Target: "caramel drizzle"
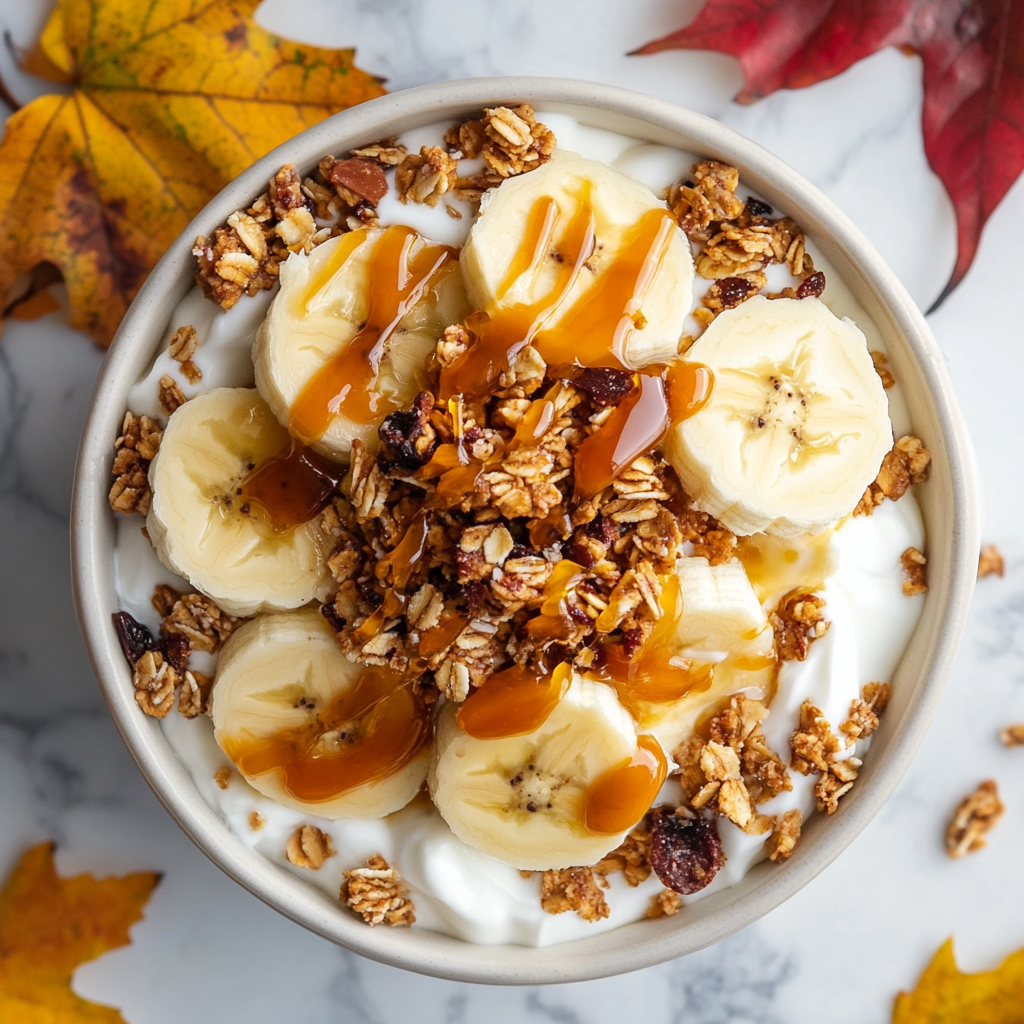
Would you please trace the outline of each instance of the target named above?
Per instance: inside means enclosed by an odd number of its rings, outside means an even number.
[[[589,833],[602,835],[614,835],[628,830],[641,819],[653,803],[667,776],[667,763],[659,743],[654,737],[644,734],[637,737],[637,748],[632,756],[604,773],[589,786],[583,796],[582,816],[584,826]]]
[[[431,737],[431,711],[412,693],[411,684],[385,669],[367,668],[352,688],[340,694],[309,723],[279,732],[270,737],[232,738],[225,742],[225,751],[245,776],[257,776],[276,771],[286,792],[296,799],[312,802],[332,800],[359,787],[386,779],[410,763]]]
[[[373,423],[401,406],[399,401],[377,390],[381,362],[386,352],[387,342],[408,312],[421,300],[438,273],[454,256],[454,250],[449,246],[424,245],[413,255],[411,251],[419,236],[412,228],[392,225],[385,230],[375,247],[370,260],[369,308],[366,322],[343,350],[317,370],[303,388],[291,410],[290,432],[307,444],[315,443],[325,434],[334,418],[342,415],[357,423]],[[310,290],[307,305],[335,274],[343,270],[345,259],[358,247],[356,243],[346,248],[343,256],[341,246]]]

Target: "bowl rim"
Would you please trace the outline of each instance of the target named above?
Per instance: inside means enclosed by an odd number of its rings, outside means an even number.
[[[291,920],[348,949],[382,963],[449,980],[496,984],[545,984],[589,980],[652,966],[715,943],[766,914],[807,884],[848,846],[880,809],[908,767],[934,715],[966,621],[975,578],[978,545],[976,494],[968,438],[943,358],[922,315],[896,277],[850,219],[809,182],[768,151],[712,118],[637,92],[598,83],[550,77],[488,77],[437,83],[386,95],[333,115],[271,151],[228,184],[189,224],[154,268],[127,312],[101,368],[78,450],[71,515],[72,581],[77,615],[94,672],[121,736],[151,789],[189,838],[230,877]],[[913,377],[937,431],[928,439],[944,498],[936,507],[942,530],[929,529],[929,557],[942,576],[932,584],[923,615],[935,635],[925,641],[920,623],[896,675],[912,674],[904,713],[878,730],[883,752],[867,760],[859,783],[835,817],[814,816],[797,857],[764,873],[762,863],[737,884],[688,906],[684,914],[654,922],[638,922],[553,947],[481,946],[420,929],[371,929],[322,893],[243,844],[202,797],[155,721],[138,713],[127,669],[109,621],[113,609],[113,523],[107,502],[111,445],[124,411],[127,392],[151,358],[154,342],[193,273],[192,245],[197,234],[209,234],[235,210],[249,204],[283,163],[312,167],[324,154],[509,101],[565,110],[590,123],[734,163],[770,202],[775,192],[833,264],[847,265],[843,280],[897,343],[897,373]]]

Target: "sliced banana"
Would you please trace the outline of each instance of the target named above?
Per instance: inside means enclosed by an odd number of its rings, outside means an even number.
[[[332,629],[314,608],[264,615],[242,626],[231,635],[221,654],[211,703],[216,741],[256,791],[284,805],[329,818],[380,818],[405,806],[422,787],[430,760],[429,717],[406,687],[393,688],[393,681],[383,680],[383,689],[368,711],[359,691],[370,671],[345,659]],[[345,700],[357,715],[355,721],[345,721]]]
[[[332,583],[325,561],[333,545],[313,520],[284,533],[276,533],[264,519],[244,506],[237,493],[240,482],[254,466],[288,448],[289,436],[254,389],[218,388],[189,400],[170,416],[159,450],[148,471],[154,499],[147,520],[147,531],[161,561],[232,615],[248,616],[265,610],[294,608],[327,596]]]
[[[593,863],[620,843],[627,830],[615,835],[594,835],[582,826],[586,791],[600,776],[632,757],[638,746],[634,723],[608,685],[576,676],[543,724],[529,734],[481,740],[465,734],[456,721],[456,705],[446,704],[437,720],[434,758],[427,781],[436,807],[456,836],[470,846],[522,870],[541,870]]]
[[[379,259],[386,229],[372,228],[348,233],[323,243],[308,254],[293,253],[280,268],[280,290],[258,332],[253,348],[256,386],[282,425],[291,425],[297,402],[310,380],[349,346],[369,316],[374,291],[386,300],[397,288],[398,269],[389,274]],[[390,408],[407,406],[427,384],[427,362],[446,326],[460,321],[468,313],[458,261],[452,259],[432,278],[420,301],[412,306],[386,341],[374,388],[383,398],[380,413],[364,423],[339,411],[332,416],[320,438],[302,438],[319,452],[337,461],[347,461],[353,438],[375,445],[379,422]],[[411,263],[428,245],[440,253],[441,248],[413,233],[406,255]],[[412,230],[392,227],[391,233]]]
[[[710,398],[698,412],[673,426],[665,452],[695,504],[737,534],[768,533],[786,537],[821,531],[852,511],[893,443],[885,392],[870,359],[864,335],[851,320],[837,318],[818,298],[772,300],[759,296],[720,314],[688,352],[686,357],[709,367],[715,379]]]
[[[549,306],[567,280],[572,284],[546,323],[536,345],[549,362],[601,363],[602,349],[619,324],[619,361],[632,368],[675,359],[683,322],[691,305],[694,269],[689,244],[683,232],[667,217],[644,218],[651,211],[666,211],[665,205],[648,187],[601,162],[557,153],[554,159],[534,171],[508,180],[485,196],[460,258],[468,294],[474,306],[493,315],[496,310],[519,305],[541,309]],[[588,204],[593,215],[594,249],[571,280],[567,272],[579,256],[581,237],[569,228],[576,212]],[[545,340],[545,332],[559,333],[560,328],[568,336],[558,341]],[[655,231],[650,237],[637,235],[643,222]],[[593,338],[585,320],[596,313]],[[548,199],[555,201],[553,210],[544,206]],[[654,256],[644,261],[649,248]]]
[[[644,684],[662,685],[671,693],[673,670],[692,677],[693,687],[677,700],[629,700],[640,728],[654,735],[665,749],[671,751],[692,732],[707,709],[717,707],[723,697],[741,690],[756,698],[769,697],[775,664],[773,631],[741,564],[737,560],[713,566],[702,556],[681,557],[675,566],[680,591],[676,616],[647,643],[642,654],[640,695]]]

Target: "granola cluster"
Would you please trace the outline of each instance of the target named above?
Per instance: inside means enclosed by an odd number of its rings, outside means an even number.
[[[839,800],[852,789],[863,762],[854,756],[840,756],[859,738],[867,738],[877,727],[880,714],[887,704],[891,693],[890,684],[870,683],[863,687],[861,697],[851,702],[848,718],[840,726],[842,740],[833,733],[829,721],[810,700],[805,700],[800,708],[798,726],[791,739],[792,756],[790,767],[804,775],[816,774],[818,778],[814,787],[818,810],[833,814],[837,809]]]
[[[706,736],[694,734],[674,752],[673,757],[679,765],[680,780],[689,797],[688,806],[694,811],[713,810],[726,817],[748,834],[759,835],[772,831],[775,819],[757,811],[757,807],[792,786],[786,766],[780,757],[768,747],[761,724],[768,714],[767,705],[738,694],[730,698],[729,705],[709,721]]]
[[[642,455],[597,495],[577,496],[574,485],[575,458],[612,411],[608,395],[627,393],[635,386],[629,371],[590,369],[571,379],[548,378],[541,357],[532,352],[527,372],[482,404],[441,403],[424,391],[410,408],[387,416],[379,430],[383,448],[374,455],[355,442],[346,497],[337,497],[323,515],[322,528],[337,539],[329,564],[339,589],[321,610],[338,632],[345,653],[361,662],[420,676],[420,686],[461,702],[492,674],[514,664],[542,671],[564,660],[588,668],[600,662],[607,644],[616,644],[630,660],[639,654],[661,615],[662,582],[689,541],[715,563],[732,557],[735,538],[712,518],[692,510],[669,465],[656,454]]]
[[[149,629],[126,612],[118,612],[112,618],[125,657],[133,671],[133,686],[136,701],[145,714],[162,719],[169,713],[174,703],[174,693],[180,687],[178,710],[186,719],[209,713],[209,699],[214,677],[188,668],[192,651],[216,653],[233,631],[243,620],[226,614],[210,599],[200,594],[180,594],[168,585],[157,585],[151,602],[162,618],[159,635],[154,637]]]
[[[716,161],[700,161],[693,166],[690,179],[674,184],[667,195],[670,209],[691,241],[702,246],[695,262],[696,274],[713,282],[693,316],[705,328],[722,311],[736,306],[762,291],[767,284],[766,267],[771,263],[785,264],[800,284],[777,293],[768,293],[767,298],[804,298],[821,295],[825,286],[824,274],[815,270],[801,230],[790,217],[772,219],[772,208],[758,199],[741,200],[736,194],[740,175],[736,168]]]
[[[162,431],[154,421],[145,415],[136,417],[131,411],[125,413],[120,435],[114,443],[115,456],[112,468],[115,481],[108,495],[109,504],[114,511],[126,514],[136,513],[147,514],[151,506],[152,496],[148,478],[149,465],[158,451],[162,437]]]
[[[986,845],[985,836],[1002,818],[1005,808],[999,797],[995,780],[986,780],[980,784],[976,790],[963,799],[957,807],[947,829],[945,840],[946,850],[950,857],[958,858],[981,849]]]
[[[899,500],[913,484],[919,484],[927,479],[931,456],[919,438],[906,434],[896,441],[892,449],[885,456],[876,478],[867,488],[853,515],[871,515],[874,510],[884,499]]]
[[[595,870],[590,867],[572,867],[545,871],[541,880],[541,907],[552,915],[574,910],[584,921],[595,921],[609,917],[609,908],[600,885],[595,877]]]
[[[830,624],[824,617],[825,600],[819,595],[798,590],[784,596],[769,619],[773,628],[777,659],[781,661],[793,660],[804,661],[808,655],[811,643],[825,635]]]
[[[287,841],[285,853],[287,860],[295,866],[310,870],[319,870],[327,859],[334,856],[336,852],[330,835],[311,825],[304,825],[296,828]]]
[[[365,866],[344,872],[344,879],[340,892],[340,899],[356,913],[361,915],[366,923],[372,926],[384,923],[393,926],[410,926],[416,921],[414,906],[406,888],[397,873],[380,854],[374,854],[368,858]]]

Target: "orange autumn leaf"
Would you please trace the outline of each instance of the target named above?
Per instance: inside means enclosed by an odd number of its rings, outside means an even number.
[[[141,917],[142,909],[161,876],[147,871],[116,878],[95,879],[91,874],[59,879],[53,864],[53,843],[42,843],[26,852],[0,892],[0,1024],[125,1024],[119,1011],[82,999],[71,990],[72,972],[80,965],[129,942],[128,928]]]
[[[68,289],[70,322],[106,346],[148,271],[196,212],[231,179],[272,148],[334,112],[384,93],[378,80],[354,66],[352,49],[333,50],[287,41],[261,28],[251,17],[260,0],[60,0],[37,45],[24,59],[28,71],[75,87],[71,95],[43,95],[12,115],[0,144],[0,304],[5,304],[17,279],[44,261],[59,267]]]
[[[956,966],[951,939],[946,941],[923,972],[913,992],[902,992],[897,996],[891,1024],[1022,1024],[1024,1020],[1024,949],[1011,954],[995,970],[973,974],[962,973]]]

